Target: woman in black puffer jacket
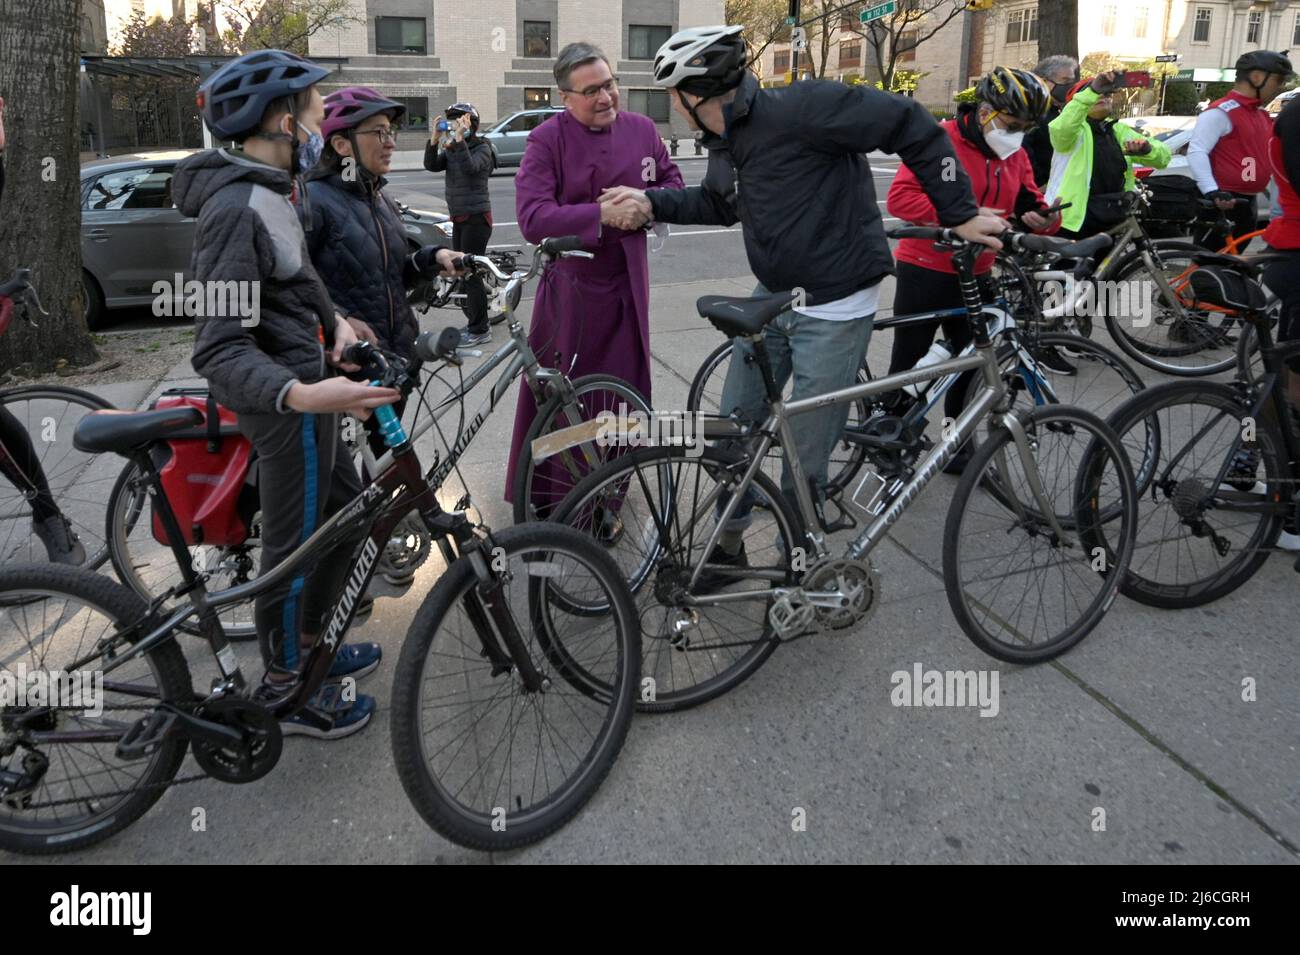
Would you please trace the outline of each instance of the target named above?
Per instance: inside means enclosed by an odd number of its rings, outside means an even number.
[[[471,103],[456,103],[446,109],[447,129],[439,130],[436,123],[425,150],[424,167],[430,172],[445,172],[445,195],[453,225],[453,248],[458,251],[481,255],[486,252],[492,229],[491,204],[488,183],[496,159],[491,145],[477,136],[479,117]],[[467,280],[465,311],[469,327],[462,332],[462,344],[468,346],[482,344],[491,340],[486,291],[478,278]]]

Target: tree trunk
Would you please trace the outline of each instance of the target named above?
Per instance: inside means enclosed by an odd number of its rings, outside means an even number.
[[[1039,4],[1038,36],[1038,56],[1040,60],[1050,55],[1067,55],[1077,60],[1079,47],[1078,40],[1078,0],[1056,0],[1050,4]]]
[[[5,100],[5,122],[8,144],[5,155],[5,188],[0,200],[0,281],[20,266],[32,268],[32,280],[50,316],[33,316],[41,327],[34,330],[16,318],[0,343],[0,371],[25,363],[43,371],[51,370],[60,357],[75,365],[89,364],[98,357],[83,317],[81,274],[78,132],[80,128],[78,93],[80,4],[74,0],[0,0],[0,94]]]

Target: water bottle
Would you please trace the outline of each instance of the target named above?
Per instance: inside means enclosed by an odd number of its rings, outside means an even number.
[[[383,405],[374,409],[374,414],[387,447],[396,448],[407,440],[404,428],[392,405]],[[380,387],[380,381],[372,381],[371,386]]]
[[[954,354],[951,346],[943,339],[938,339],[917,363],[912,370],[918,371],[935,364],[951,359]],[[905,386],[903,390],[914,397],[918,398],[929,388],[934,379]]]

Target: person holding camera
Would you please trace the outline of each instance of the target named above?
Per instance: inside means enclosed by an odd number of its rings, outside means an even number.
[[[492,231],[492,221],[489,179],[495,164],[494,147],[478,137],[479,115],[472,103],[454,103],[436,123],[425,150],[424,169],[433,172],[445,172],[445,195],[453,225],[452,245],[456,251],[480,255],[485,254]],[[461,347],[484,344],[491,340],[487,294],[480,278],[472,275],[465,278],[465,303],[463,307],[469,324],[461,333]]]
[[[1237,238],[1256,229],[1256,197],[1266,189],[1271,177],[1268,149],[1274,123],[1264,108],[1284,89],[1293,74],[1292,62],[1282,53],[1257,49],[1240,56],[1235,64],[1236,81],[1232,90],[1213,102],[1198,116],[1187,151],[1188,165],[1202,194],[1228,216],[1229,231],[1216,222],[1199,228],[1193,235],[1194,241],[1206,248],[1217,251],[1230,237]]]
[[[1108,71],[1076,84],[1066,96],[1064,108],[1048,127],[1054,153],[1045,197],[1049,204],[1066,203],[1059,235],[1072,238],[1087,237],[1114,227],[1128,214],[1123,194],[1135,189],[1134,163],[1164,169],[1171,159],[1169,149],[1159,140],[1146,138],[1114,117],[1112,93],[1128,85],[1124,72]]]

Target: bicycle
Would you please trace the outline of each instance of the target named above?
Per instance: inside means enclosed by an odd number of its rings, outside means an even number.
[[[78,421],[88,412],[113,409],[113,404],[86,391],[55,385],[29,385],[0,390],[0,404],[26,432],[38,457],[37,463],[55,506],[68,523],[68,530],[80,540],[87,554],[81,566],[93,570],[109,557],[101,520],[104,495],[114,476],[107,462],[77,451],[69,440]],[[32,530],[33,514],[32,505],[41,493],[40,478],[31,474],[0,442],[0,565],[44,562],[49,555]],[[31,269],[20,269],[0,285],[0,336],[7,330],[15,312],[34,328],[38,327],[31,313],[48,317],[30,280]]]
[[[466,277],[441,275],[420,283],[408,293],[407,300],[413,307],[428,308],[463,307],[466,295]],[[482,281],[488,294],[488,318],[491,325],[497,325],[506,319],[508,312],[518,304],[518,293],[508,305],[506,287],[498,278],[490,273],[483,272],[476,276],[477,280]],[[510,275],[516,268],[520,250],[491,250],[485,254],[503,274]]]
[[[389,449],[375,478],[282,563],[248,583],[212,592],[192,566],[167,498],[156,501],[184,584],[147,602],[111,579],[71,567],[29,567],[0,571],[0,599],[15,598],[15,610],[0,618],[0,659],[8,667],[21,657],[43,672],[100,673],[104,683],[99,707],[0,706],[0,849],[33,854],[71,851],[104,840],[141,817],[169,786],[209,776],[225,783],[247,783],[272,771],[282,750],[279,720],[301,710],[321,687],[394,526],[414,509],[448,565],[411,623],[395,669],[392,717],[393,755],[404,790],[428,825],[460,845],[482,849],[511,849],[540,839],[570,820],[597,789],[623,745],[631,717],[641,653],[632,598],[613,560],[583,535],[557,525],[530,523],[495,533],[470,521],[463,509],[444,511],[437,501],[441,470],[426,471],[401,423],[393,415],[383,424]],[[319,557],[346,540],[357,540],[346,579],[292,682],[248,682],[216,616],[220,608],[250,600],[300,574]],[[88,416],[78,428],[76,442],[89,449],[124,453],[149,473],[149,445],[203,418],[196,408]],[[455,329],[421,335],[410,363],[359,344],[347,354],[380,384],[410,395],[425,362],[457,362]],[[177,636],[194,619],[220,671],[210,690],[196,693]],[[188,747],[202,773],[176,778]],[[561,593],[601,607],[573,615]],[[549,255],[577,238],[542,242]],[[449,461],[458,457],[458,439],[448,444]],[[167,606],[173,595],[187,598],[184,606]]]
[[[1300,433],[1282,387],[1283,360],[1300,354],[1300,342],[1275,344],[1267,311],[1268,297],[1258,282],[1260,265],[1231,259],[1227,264],[1201,266],[1188,277],[1196,298],[1226,308],[1255,329],[1263,372],[1256,381],[1240,374],[1232,383],[1167,383],[1136,396],[1112,414],[1109,422],[1126,445],[1134,427],[1156,438],[1155,453],[1135,474],[1140,497],[1136,549],[1121,592],[1144,604],[1165,608],[1188,608],[1218,600],[1246,583],[1273,551],[1286,523],[1294,530],[1297,513],[1296,490],[1300,483]]]
[[[1070,314],[1103,313],[1107,330],[1117,345],[1130,358],[1151,369],[1179,377],[1201,377],[1225,371],[1236,363],[1236,318],[1207,310],[1181,295],[1188,266],[1198,264],[1212,254],[1187,240],[1151,238],[1142,222],[1150,203],[1150,191],[1140,183],[1124,197],[1125,218],[1107,233],[1114,239],[1110,252],[1088,273],[1077,275],[1062,302],[1041,309],[1044,320],[1051,321]],[[1065,279],[1057,269],[1030,271],[1036,281]],[[1134,294],[1151,297],[1134,308],[1131,298]],[[1214,209],[1214,203],[1203,199],[1197,201],[1201,208]],[[1113,295],[1100,286],[1109,282]]]
[[[925,487],[987,418],[988,434],[957,484],[944,533],[943,577],[951,609],[966,635],[984,651],[1007,662],[1030,663],[1053,659],[1095,629],[1117,594],[1131,551],[1137,499],[1131,468],[1118,439],[1097,416],[1062,405],[1012,410],[972,268],[978,251],[944,229],[909,227],[891,233],[952,244],[976,353],[799,400],[784,402],[774,382],[763,342],[763,328],[789,305],[784,294],[757,298],[703,297],[696,310],[723,334],[752,341],[772,411],[757,427],[732,416],[704,418],[704,438],[728,445],[639,447],[608,463],[573,490],[552,519],[592,534],[615,555],[639,604],[644,649],[642,709],[660,711],[690,707],[714,698],[752,675],[778,645],[817,630],[841,630],[866,620],[879,598],[879,584],[868,557]],[[860,484],[853,503],[869,524],[837,554],[826,540],[835,528],[818,509],[801,461],[785,450],[793,445],[793,422],[808,412],[971,371],[983,379],[962,414],[933,446],[889,481]],[[793,480],[794,506],[761,468],[772,444],[779,445]],[[1052,581],[1032,581],[1015,596],[1006,586],[1013,577],[1042,577],[1056,568]],[[1090,591],[1079,599],[1064,592],[1073,582]],[[1094,441],[1087,472],[1076,467]],[[609,515],[617,517],[617,533],[608,533]]]
[[[1007,284],[1023,287],[1016,255],[1042,260],[1075,259],[1075,275],[1087,271],[1094,256],[1110,245],[1110,237],[1103,234],[1081,242],[1039,241],[1036,236],[1018,235],[1019,248],[999,253],[1007,277],[992,279],[997,298],[981,307],[1015,400],[1027,400],[1037,405],[1067,404],[1086,408],[1103,419],[1120,403],[1143,389],[1144,383],[1123,359],[1106,347],[1074,333],[1041,331],[1042,324],[1006,296]],[[848,487],[869,459],[877,469],[898,469],[900,452],[914,462],[922,451],[929,414],[960,380],[955,374],[934,382],[917,400],[909,401],[904,414],[880,397],[870,401],[863,399],[851,404],[843,436],[832,453],[826,486],[827,494]],[[726,340],[706,357],[693,378],[688,392],[687,409],[691,414],[722,412],[722,388],[736,344]],[[966,316],[965,307],[873,319],[876,332]],[[779,477],[780,452],[773,448],[765,465],[770,476]],[[1044,356],[1061,358],[1072,370],[1064,372],[1043,361]],[[862,383],[875,380],[864,358],[857,380]],[[960,358],[975,354],[973,342],[957,353]],[[967,388],[973,392],[979,384],[973,377]],[[791,386],[788,382],[783,396],[788,399]]]
[[[413,440],[419,440],[455,407],[461,411],[456,454],[434,462],[427,478],[440,485],[520,375],[534,396],[539,411],[523,445],[521,463],[512,480],[515,523],[544,518],[581,477],[603,461],[609,452],[591,441],[558,456],[539,470],[530,451],[536,438],[555,430],[597,418],[603,411],[633,410],[649,413],[650,405],[634,386],[612,375],[594,374],[570,380],[562,369],[542,367],[514,313],[525,285],[560,256],[591,256],[571,241],[550,239],[545,253],[539,245],[529,268],[504,274],[494,258],[465,254],[460,261],[465,272],[492,274],[502,283],[509,337],[502,346],[430,408],[427,420],[419,421],[417,403],[408,418]],[[108,499],[106,539],[111,560],[120,580],[146,600],[176,585],[179,573],[169,548],[157,543],[150,524],[146,473],[129,463],[118,477]],[[229,587],[256,577],[260,552],[256,527],[248,543],[234,547],[194,546],[193,557]],[[381,553],[380,574],[406,580],[428,558],[430,541],[416,520],[401,522]],[[230,639],[251,640],[257,635],[249,607],[236,607],[227,612],[225,624]],[[354,428],[352,444],[366,474],[376,474],[389,462],[389,453],[376,459],[360,428]],[[464,397],[500,367],[505,366],[475,415],[465,422]],[[479,355],[479,351],[462,351],[467,356]]]

